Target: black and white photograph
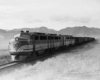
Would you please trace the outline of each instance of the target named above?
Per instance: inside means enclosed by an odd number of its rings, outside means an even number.
[[[100,8],[100,0],[0,0],[0,80],[100,80]]]

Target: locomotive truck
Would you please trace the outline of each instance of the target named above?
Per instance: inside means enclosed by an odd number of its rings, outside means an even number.
[[[61,48],[66,48],[71,45],[75,45],[88,42],[96,40],[94,39],[96,38],[88,37],[75,37],[71,35],[67,35],[55,34],[47,33],[33,32],[25,31],[27,32],[22,31],[21,32],[13,37],[13,39],[11,39],[8,46],[10,54],[11,55],[13,60],[16,61],[16,60],[18,61],[34,57],[42,56],[44,53],[45,51],[45,55],[48,51],[49,53],[51,52]]]

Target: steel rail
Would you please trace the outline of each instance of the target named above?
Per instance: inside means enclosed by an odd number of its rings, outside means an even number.
[[[42,58],[47,55],[43,55],[35,58],[32,58],[27,60],[21,61],[14,61],[0,65],[0,70],[13,66],[21,63],[26,63],[32,61],[34,61],[40,58]]]
[[[13,61],[11,62],[0,65],[0,70],[11,66],[18,64],[17,61]]]

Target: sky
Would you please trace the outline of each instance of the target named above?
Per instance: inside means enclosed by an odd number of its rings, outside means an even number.
[[[95,27],[100,28],[100,0],[0,0],[0,29],[4,29],[8,30],[18,28],[34,28],[44,26],[51,29],[60,30],[60,29],[68,27],[81,26]]]

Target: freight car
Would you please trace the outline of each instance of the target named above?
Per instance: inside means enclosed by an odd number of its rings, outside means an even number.
[[[21,31],[21,33],[14,36],[14,38],[10,41],[8,46],[10,54],[13,58],[13,60],[18,60],[18,61],[29,58],[36,56],[40,56],[41,54],[41,57],[44,53],[45,52],[49,52],[49,53],[58,49],[62,48],[66,48],[71,45],[75,45],[91,41],[95,40],[94,38],[88,37],[74,37],[71,35],[64,35],[58,34],[60,35],[56,34],[44,33],[33,32],[25,31],[27,32]]]

